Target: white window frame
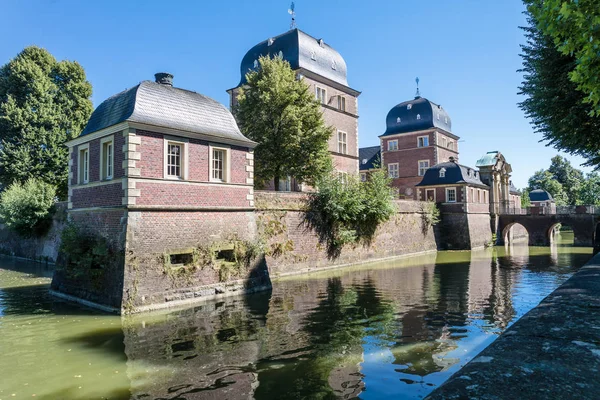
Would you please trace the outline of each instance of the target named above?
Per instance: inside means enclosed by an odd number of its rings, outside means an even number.
[[[444,136],[442,136],[441,139],[442,146],[440,147],[447,147],[447,138]]]
[[[398,140],[396,139],[394,140],[389,140],[387,143],[388,147],[387,150],[390,151],[394,151],[398,150]],[[396,145],[392,146],[392,144],[393,143]]]
[[[100,176],[100,180],[110,180],[114,178],[114,135],[111,135],[100,140],[100,160],[99,164]],[[110,144],[110,152],[111,153],[107,154],[104,148]],[[107,160],[107,155],[109,156],[110,160]],[[109,163],[106,161],[110,161]]]
[[[417,138],[417,147],[421,148],[422,147],[429,147],[429,136],[420,136],[418,137]],[[420,144],[423,143],[422,145]]]
[[[418,160],[418,176],[424,176],[428,168],[429,170],[430,166],[430,160],[426,159],[428,160]],[[425,163],[425,162],[427,163],[427,167],[426,168],[421,166],[421,163]]]
[[[90,172],[89,163],[90,159],[89,142],[78,146],[78,162],[77,166],[78,170],[77,172],[78,180],[78,184],[85,184],[89,183],[90,179]],[[86,155],[82,157],[82,154]]]
[[[338,153],[343,154],[348,154],[348,147],[347,132],[346,132],[339,130],[337,131],[338,141]]]
[[[189,140],[182,138],[177,138],[165,136],[163,141],[164,143],[163,155],[164,179],[181,180],[188,180],[188,164],[189,166],[188,148]],[[168,173],[168,146],[171,145],[177,145],[181,146],[182,150],[180,157],[180,176],[170,175]]]
[[[346,99],[344,96],[340,95],[337,96],[338,104],[338,110],[345,112],[346,110]]]
[[[218,144],[209,144],[209,181],[213,182],[225,183],[230,182],[231,173],[230,175],[231,157],[231,150],[229,146]],[[213,178],[213,150],[224,151],[223,168],[223,179]]]
[[[471,202],[473,203],[477,202],[475,200],[475,190],[474,188],[470,188]]]
[[[425,189],[425,201],[429,201],[428,191],[429,192],[433,192],[433,202],[436,202],[436,189]]]
[[[315,94],[316,98],[321,104],[326,105],[327,105],[327,91],[326,89],[319,86],[315,85]]]
[[[446,171],[447,171],[446,169],[442,167],[439,171],[439,178],[445,178]]]
[[[399,163],[391,163],[389,164],[388,165],[388,177],[393,179],[398,178],[399,178]],[[394,173],[396,174],[392,174],[392,171],[396,172]],[[395,168],[390,168],[393,167]]]
[[[446,203],[456,203],[457,201],[457,191],[456,187],[447,187],[448,188],[445,188],[446,199],[445,197]],[[454,192],[454,200],[449,200],[449,192],[452,191]]]
[[[349,174],[347,172],[343,171],[337,171],[339,181],[344,185],[346,185],[348,182],[348,178]]]
[[[447,148],[450,150],[454,150],[454,142],[452,141],[448,141]]]

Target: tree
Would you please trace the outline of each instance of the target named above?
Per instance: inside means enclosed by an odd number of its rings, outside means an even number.
[[[546,191],[550,193],[554,199],[556,205],[567,205],[568,198],[564,191],[563,187],[560,182],[558,182],[550,172],[546,170],[540,170],[535,172],[533,176],[529,178],[529,185],[528,189],[531,190],[541,189]]]
[[[552,39],[553,43],[561,54],[575,58],[577,64],[569,74],[569,77],[585,95],[585,102],[590,103],[592,107],[592,114],[600,117],[600,77],[597,73],[600,69],[600,7],[597,0],[577,0],[573,1],[557,0],[528,0],[528,11],[533,15],[537,22],[537,28],[545,35]]]
[[[0,217],[7,226],[16,232],[24,236],[31,236],[44,234],[47,229],[49,228],[54,210],[55,198],[56,194],[54,186],[37,179],[31,178],[22,184],[18,182],[11,184],[0,196]]]
[[[77,62],[65,61],[58,61],[47,51],[38,47],[33,46],[26,48],[13,59],[0,68],[0,183],[7,186],[14,182],[24,182],[31,178],[38,178],[57,187],[59,198],[66,198],[68,173],[68,150],[64,143],[80,134],[92,111],[91,95],[92,89],[83,69]]]
[[[577,60],[575,56],[562,54],[557,50],[551,37],[542,33],[538,28],[536,19],[529,13],[528,26],[523,28],[527,42],[522,47],[523,68],[519,72],[524,72],[524,80],[521,85],[519,93],[528,97],[519,105],[531,122],[536,132],[541,134],[547,145],[569,153],[579,155],[587,159],[587,165],[600,165],[600,117],[591,115],[592,109],[590,104],[584,102],[585,94],[577,89],[577,85],[570,79],[569,74],[576,68]],[[526,4],[531,4],[533,0],[525,0]]]
[[[588,174],[586,178],[583,182],[579,190],[579,203],[586,205],[600,205],[600,176],[597,172],[593,172]]]
[[[548,170],[553,176],[562,186],[567,198],[568,205],[574,205],[578,203],[578,200],[580,188],[585,178],[583,172],[573,167],[567,159],[559,155],[557,155],[551,159],[551,164]]]
[[[280,58],[259,57],[259,69],[249,72],[246,76],[247,84],[240,91],[234,112],[241,131],[249,138],[258,142],[255,152],[255,169],[254,174],[257,185],[263,186],[273,179],[275,184],[275,190],[279,190],[279,179],[291,176],[302,182],[312,185],[331,170],[331,159],[328,152],[328,141],[331,135],[331,129],[324,124],[320,105],[310,92],[306,83],[297,79],[288,62]]]
[[[527,208],[531,206],[531,202],[529,196],[530,191],[528,188],[524,188],[521,194],[521,208]]]

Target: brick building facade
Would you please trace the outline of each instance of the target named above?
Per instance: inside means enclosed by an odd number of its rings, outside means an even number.
[[[234,88],[228,90],[230,97],[230,106],[233,108],[237,102],[238,90],[246,83],[245,74],[258,67],[258,57],[263,56],[279,56],[290,63],[291,68],[297,73],[297,77],[305,82],[322,106],[323,117],[326,125],[332,127],[332,135],[329,141],[329,149],[333,162],[334,169],[341,174],[358,174],[358,98],[360,92],[350,87],[347,81],[347,70],[345,62],[341,55],[321,39],[317,39],[297,29],[293,29],[285,33],[268,39],[252,47],[242,59],[240,70],[241,78],[239,84]],[[288,183],[284,179],[281,190],[303,190],[301,183],[295,182]]]

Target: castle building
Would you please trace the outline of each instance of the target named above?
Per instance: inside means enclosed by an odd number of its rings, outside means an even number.
[[[397,189],[400,198],[409,199],[415,199],[415,187],[423,178],[427,170],[434,165],[449,161],[451,157],[458,160],[458,143],[459,137],[451,132],[451,120],[446,111],[439,105],[417,95],[413,100],[403,102],[393,107],[388,113],[386,119],[386,130],[380,137],[382,167],[387,170],[393,186]]]
[[[512,168],[503,155],[498,151],[489,151],[476,162],[476,166],[480,171],[482,181],[491,188],[490,195],[490,214],[511,213],[520,213],[521,201],[519,193],[510,180],[510,175],[512,172]]]
[[[228,90],[230,97],[230,105],[233,109],[237,101],[239,90],[246,82],[246,74],[258,67],[258,59],[262,56],[278,56],[289,62],[290,66],[297,74],[298,79],[302,79],[314,94],[316,99],[321,103],[325,124],[332,127],[333,131],[329,141],[329,150],[333,161],[334,169],[340,174],[358,174],[358,98],[360,92],[350,87],[347,80],[347,70],[345,61],[339,53],[322,39],[315,38],[298,29],[292,29],[280,35],[269,38],[252,47],[243,57],[240,68],[240,81],[236,87]],[[282,183],[282,190],[302,190],[301,183],[287,181]]]

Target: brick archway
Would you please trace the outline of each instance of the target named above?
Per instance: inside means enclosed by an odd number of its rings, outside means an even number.
[[[503,244],[507,244],[511,243],[514,239],[512,237],[512,228],[518,225],[519,226],[523,227],[527,233],[528,237],[531,235],[525,226],[518,222],[512,222],[507,225],[501,230],[500,229],[501,235],[501,243]]]

